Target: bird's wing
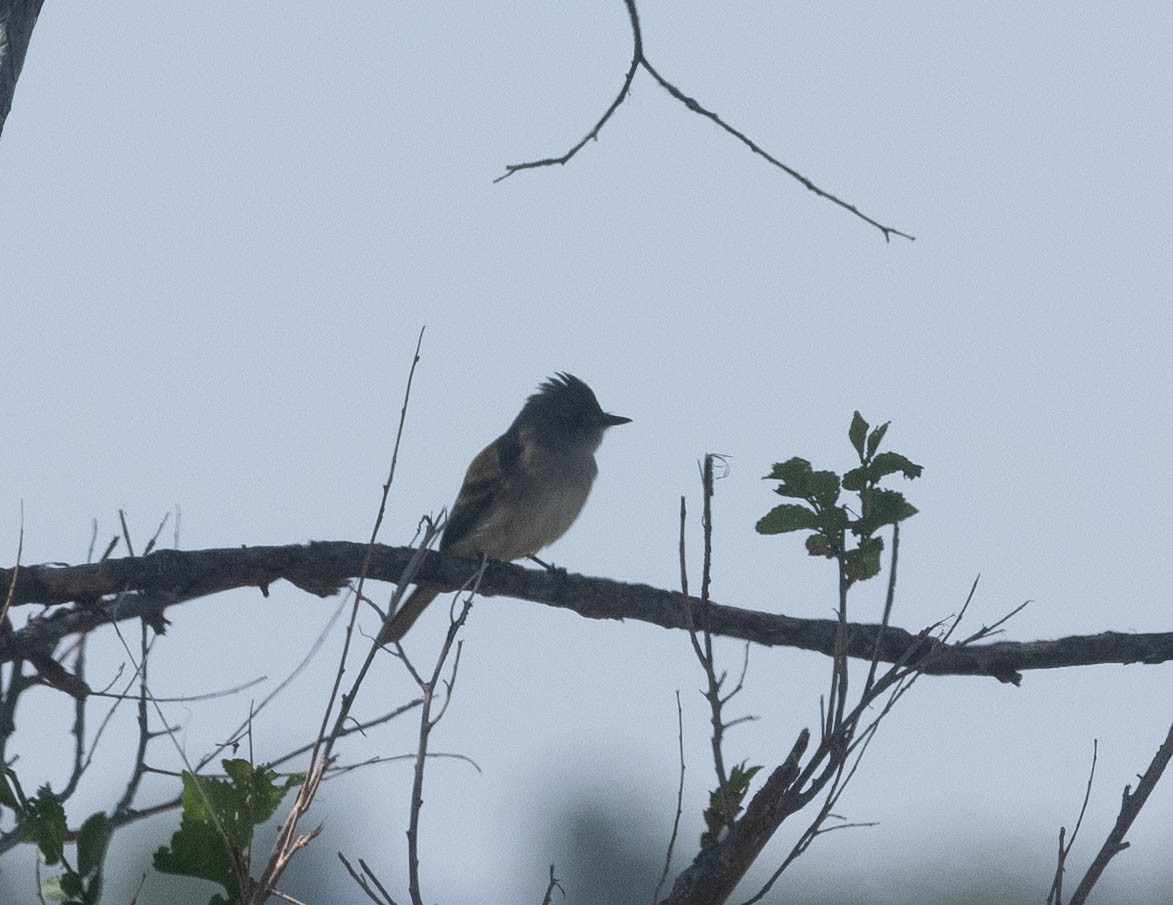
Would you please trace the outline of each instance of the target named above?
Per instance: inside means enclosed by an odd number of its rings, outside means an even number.
[[[476,530],[504,487],[508,486],[521,463],[521,441],[515,432],[510,431],[500,437],[477,455],[468,468],[461,489],[450,513],[439,548],[470,555],[479,551],[460,549],[461,543]]]

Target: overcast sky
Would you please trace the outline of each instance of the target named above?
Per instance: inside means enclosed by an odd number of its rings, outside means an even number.
[[[427,327],[383,542],[408,543],[420,515],[450,503],[470,458],[508,424],[528,393],[553,371],[569,370],[593,385],[604,408],[635,419],[609,433],[599,455],[601,475],[583,517],[547,557],[572,571],[676,588],[678,498],[689,497],[693,580],[699,576],[697,459],[710,450],[730,456],[716,499],[715,598],[728,604],[818,618],[832,612],[833,574],[791,538],[759,538],[752,526],[777,500],[760,476],[792,454],[846,469],[851,411],[892,423],[887,443],[925,466],[924,478],[904,488],[921,511],[904,530],[896,622],[913,631],[956,612],[980,572],[969,631],[1033,600],[1005,631],[1009,640],[1170,629],[1168,532],[1173,364],[1172,8],[1167,4],[642,3],[646,51],[660,73],[822,187],[917,240],[893,240],[816,196],[677,103],[644,73],[602,134],[569,164],[493,182],[507,164],[560,154],[584,134],[615,96],[631,54],[624,4],[551,3],[105,5],[56,0],[45,5],[0,145],[0,261],[4,346],[0,361],[0,544],[13,559],[24,504],[24,562],[84,561],[94,518],[104,543],[125,509],[138,548],[177,505],[183,549],[368,537],[418,330]],[[539,902],[560,816],[582,795],[613,813],[615,832],[662,851],[671,823],[677,779],[676,689],[685,701],[687,857],[712,780],[700,675],[684,635],[634,623],[597,623],[537,605],[493,599],[479,602],[467,627],[459,687],[434,744],[477,760],[434,764],[425,808],[424,896],[439,902]],[[824,837],[793,872],[843,902],[925,902],[1008,878],[1045,897],[1059,826],[1075,820],[1096,738],[1100,765],[1072,870],[1081,872],[1112,823],[1123,786],[1145,767],[1173,718],[1170,666],[1101,667],[1027,674],[1022,688],[958,678],[923,680],[880,733],[839,812],[882,825]],[[207,692],[265,674],[269,684],[226,701],[171,705],[185,747],[202,754],[303,656],[333,607],[284,585],[176,607],[153,660],[156,695]],[[357,772],[322,795],[323,864],[339,902],[361,902],[332,859],[337,848],[372,861],[401,889],[410,769],[406,762]],[[803,726],[815,726],[829,665],[816,655],[755,648],[737,713],[761,718],[730,733],[726,759],[775,765]],[[1159,789],[1108,875],[1104,902],[1167,903],[1173,784]],[[312,732],[342,637],[335,629],[317,661],[253,730],[258,761]],[[16,736],[21,768],[59,786],[66,776],[68,712],[44,694],[45,720]],[[125,774],[126,746],[114,737],[76,811],[111,807]],[[388,656],[367,691],[364,715],[411,697],[409,678]],[[411,751],[415,727],[405,721],[343,751],[352,758]],[[142,837],[127,834],[112,850],[112,882],[137,884]],[[112,637],[94,642],[91,682],[103,686],[126,658]],[[408,640],[421,657],[440,640],[445,613],[434,607]],[[860,590],[856,618],[879,618],[880,588]],[[2,865],[7,876],[31,873],[27,854]],[[736,670],[742,647],[724,642],[717,651]],[[761,860],[768,868],[788,850],[782,839]]]

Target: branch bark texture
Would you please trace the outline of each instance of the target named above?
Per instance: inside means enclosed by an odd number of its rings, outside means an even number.
[[[263,591],[280,578],[321,597],[330,595],[360,574],[368,544],[333,540],[302,545],[250,547],[188,551],[166,550],[88,565],[36,565],[19,568],[12,607],[37,604],[52,608],[17,629],[0,630],[0,663],[42,655],[69,634],[88,632],[110,621],[143,617],[161,629],[166,608],[203,596],[240,587],[257,587]],[[1140,634],[1112,632],[1039,641],[948,645],[893,626],[853,623],[848,626],[847,654],[854,659],[914,663],[924,674],[989,676],[1018,684],[1022,671],[1098,664],[1159,663],[1173,660],[1173,632]],[[592,619],[634,619],[672,629],[688,629],[680,592],[490,561],[480,583],[480,596],[507,596],[571,610]],[[742,639],[766,646],[785,646],[833,656],[838,622],[833,619],[808,619],[711,603],[707,605],[712,634]],[[415,580],[457,589],[478,569],[479,561],[433,552],[426,555]],[[413,548],[373,545],[367,578],[396,583],[414,553]],[[0,570],[0,599],[5,595],[14,575],[12,570]],[[694,611],[701,602],[691,598]]]
[[[16,85],[22,70],[32,32],[40,12],[44,0],[0,0],[0,136],[12,105]]]

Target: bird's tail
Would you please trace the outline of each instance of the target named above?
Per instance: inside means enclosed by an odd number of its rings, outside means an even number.
[[[424,610],[440,593],[439,589],[427,586],[417,586],[385,624],[377,643],[381,645],[397,642],[401,640]]]

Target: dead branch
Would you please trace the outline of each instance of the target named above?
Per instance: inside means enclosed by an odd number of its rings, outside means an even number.
[[[1070,899],[1069,905],[1083,905],[1094,886],[1113,857],[1128,847],[1125,836],[1146,802],[1173,756],[1173,725],[1171,725],[1165,740],[1159,748],[1143,775],[1139,779],[1134,793],[1129,785],[1124,788],[1121,806],[1116,822],[1091,865]]]
[[[854,205],[823,189],[809,178],[769,153],[746,134],[727,123],[716,113],[702,105],[660,74],[646,56],[641,24],[635,0],[624,0],[628,15],[632,37],[632,54],[629,66],[618,92],[599,120],[578,142],[562,155],[505,166],[507,171],[493,182],[499,182],[523,170],[566,164],[592,140],[597,140],[600,132],[629,94],[636,74],[641,67],[668,93],[692,112],[708,119],[724,131],[738,140],[750,150],[818,196],[842,208],[880,231],[887,242],[895,235],[915,242],[915,237],[890,226],[885,225],[863,213]]]
[[[0,638],[0,663],[46,655],[65,636],[88,632],[114,621],[143,618],[162,628],[168,607],[234,587],[267,587],[282,578],[319,595],[358,576],[370,549],[369,580],[397,582],[417,552],[413,548],[335,541],[276,547],[249,547],[192,551],[158,550],[145,557],[132,557],[79,566],[35,565],[21,567],[13,594],[13,607],[35,604],[58,607]],[[848,656],[870,662],[873,656],[884,663],[915,662],[923,674],[988,676],[1017,684],[1023,671],[1101,664],[1160,663],[1173,660],[1173,633],[1108,633],[1037,641],[950,645],[890,625],[851,623],[846,644]],[[686,629],[680,592],[577,575],[527,569],[518,565],[489,562],[478,589],[481,597],[506,596],[572,610],[592,619],[634,619],[672,629]],[[707,612],[712,633],[769,646],[788,646],[832,656],[839,627],[836,619],[808,619],[708,603]],[[415,579],[449,589],[459,588],[481,565],[477,561],[429,551],[421,562]],[[7,594],[14,572],[0,569],[0,594]],[[701,600],[688,598],[696,612],[701,612]]]
[[[1098,740],[1093,740],[1093,751],[1091,765],[1083,799],[1074,828],[1068,840],[1065,825],[1059,828],[1057,864],[1050,891],[1048,895],[1046,905],[1062,905],[1062,886],[1068,858],[1076,840],[1088,807],[1093,786],[1098,755]]]
[[[772,773],[763,786],[753,797],[743,813],[732,825],[727,835],[715,844],[702,848],[691,866],[679,875],[669,896],[661,905],[697,905],[724,902],[785,818],[806,804],[806,799],[793,793],[800,774],[800,762],[809,742],[809,732],[803,729],[786,759]]]

